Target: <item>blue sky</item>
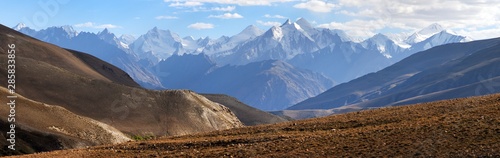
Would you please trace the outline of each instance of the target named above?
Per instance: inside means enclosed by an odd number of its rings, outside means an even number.
[[[313,26],[344,30],[353,36],[365,38],[380,32],[385,33],[412,32],[434,23],[438,23],[460,34],[467,35],[477,39],[500,37],[500,0],[471,0],[466,2],[449,0],[450,1],[428,0],[413,1],[403,0],[335,0],[331,1],[313,0],[306,1],[302,0],[231,0],[92,0],[2,0],[0,3],[2,7],[0,23],[11,27],[20,22],[27,24],[30,28],[41,29],[52,26],[71,25],[78,31],[84,31],[97,32],[107,28],[117,35],[126,34],[131,34],[137,37],[156,26],[161,29],[168,29],[182,36],[192,36],[196,38],[208,36],[215,38],[225,35],[230,36],[236,34],[249,25],[255,25],[265,30],[274,25],[282,24],[287,19],[295,20],[300,17],[307,19]]]

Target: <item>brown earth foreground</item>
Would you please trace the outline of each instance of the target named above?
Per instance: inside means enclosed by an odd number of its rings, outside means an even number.
[[[183,157],[187,156],[202,157],[344,157],[348,156],[361,157],[500,157],[500,94],[485,96],[450,100],[398,107],[383,108],[313,119],[276,124],[241,128],[200,134],[175,137],[169,137],[141,142],[130,142],[117,145],[91,147],[85,149],[63,150],[22,156],[26,157]]]

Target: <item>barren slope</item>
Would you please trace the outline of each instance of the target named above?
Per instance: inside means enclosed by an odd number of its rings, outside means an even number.
[[[76,52],[71,52],[53,45],[42,42],[19,33],[4,26],[0,26],[0,45],[6,46],[12,43],[16,44],[16,93],[35,101],[47,104],[60,106],[78,115],[91,118],[98,121],[106,123],[129,135],[139,135],[150,134],[162,136],[167,135],[178,135],[232,128],[243,126],[237,118],[228,108],[213,102],[191,91],[183,90],[153,91],[140,88],[128,75],[119,69],[94,57]],[[0,62],[0,83],[7,83],[7,62]],[[0,47],[0,61],[7,61],[7,47]],[[68,119],[64,116],[57,119]]]
[[[284,122],[289,120],[286,119],[281,117],[252,107],[241,102],[235,98],[227,95],[219,94],[201,94],[205,97],[212,101],[223,105],[227,107],[240,119],[242,123],[248,126],[264,124],[270,124]]]
[[[21,142],[15,147],[19,150],[14,152],[21,153],[32,153],[38,151],[44,151],[60,149],[77,148],[96,145],[122,143],[130,140],[130,138],[111,126],[102,123],[91,119],[74,114],[61,107],[57,106],[49,105],[31,100],[17,94],[15,113],[15,119],[16,131],[22,134],[17,135],[17,139]],[[0,116],[9,116],[10,106],[0,106]],[[0,96],[8,96],[8,90],[0,86]],[[7,117],[2,117],[2,127],[9,127],[11,123],[7,123]],[[9,137],[5,134],[9,129],[2,129],[2,138]],[[7,99],[1,99],[0,104],[5,105],[9,102]],[[7,154],[12,151],[5,149],[1,150],[2,155]],[[3,146],[6,139],[1,139]],[[35,136],[40,135],[46,139]],[[25,131],[24,133],[18,131]]]
[[[167,157],[183,157],[187,156],[202,157],[339,157],[500,157],[500,113],[500,94],[493,95],[451,100],[405,106],[384,108],[299,121],[271,125],[248,127],[187,136],[171,137],[145,142],[132,142],[111,146],[99,146],[88,149],[59,151],[23,156],[26,157],[57,157],[74,156],[97,157],[153,157],[161,155]]]

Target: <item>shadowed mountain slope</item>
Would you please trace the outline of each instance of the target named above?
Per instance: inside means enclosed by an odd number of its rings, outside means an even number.
[[[435,47],[428,50],[417,53],[395,64],[375,73],[368,74],[364,76],[343,84],[338,85],[317,96],[304,101],[289,108],[290,110],[313,109],[327,109],[336,108],[344,106],[361,108],[372,107],[380,107],[390,105],[397,105],[444,99],[456,98],[489,94],[500,92],[498,89],[498,70],[500,44],[500,38],[462,43],[449,44]],[[476,90],[480,87],[480,91]]]
[[[159,63],[154,69],[158,70],[157,74],[165,87],[169,88],[190,89],[202,93],[226,94],[234,97],[246,104],[261,110],[280,110],[288,107],[303,100],[321,93],[334,84],[334,82],[322,75],[311,71],[297,68],[285,62],[277,60],[270,60],[255,62],[244,65],[228,65],[219,67],[207,56],[203,54],[195,55],[185,54],[181,56],[175,55]]]

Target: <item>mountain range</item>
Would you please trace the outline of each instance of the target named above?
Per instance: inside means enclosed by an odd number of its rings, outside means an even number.
[[[343,83],[372,72],[378,71],[414,53],[447,43],[466,42],[472,40],[467,37],[458,35],[435,24],[407,36],[402,35],[394,36],[379,34],[363,41],[358,42],[341,30],[318,28],[313,27],[306,19],[301,18],[294,22],[288,20],[280,26],[275,26],[266,31],[261,30],[255,26],[251,25],[238,34],[230,37],[225,36],[215,39],[208,37],[196,39],[189,36],[182,38],[177,34],[168,30],[162,30],[156,27],[134,40],[134,37],[123,35],[120,39],[106,29],[96,34],[84,32],[76,32],[70,26],[52,27],[38,31],[33,30],[22,25],[15,26],[14,29],[41,40],[63,47],[89,53],[115,65],[129,73],[134,80],[144,87],[152,89],[192,89],[196,91],[214,93],[221,93],[234,96],[245,103],[264,110],[281,110],[306,99],[317,95],[338,83]],[[243,79],[239,69],[257,70],[254,75],[247,75]],[[266,85],[264,89],[256,91],[248,90],[250,85]],[[229,80],[235,84],[220,84],[218,88],[213,87],[213,82],[222,83]],[[267,61],[274,61],[276,65],[262,64]],[[257,74],[266,74],[267,79]],[[273,73],[267,73],[271,68]],[[190,56],[203,54],[198,57]]]
[[[416,53],[404,59],[397,63],[375,73],[371,73],[364,76],[336,86],[315,97],[308,99],[289,108],[288,113],[300,113],[300,110],[305,109],[310,113],[312,109],[321,110],[327,110],[321,115],[356,110],[417,103],[448,99],[491,94],[499,92],[500,75],[496,69],[500,66],[500,38],[461,43],[447,44]],[[299,111],[292,112],[294,109]]]
[[[4,26],[0,24],[0,45],[15,44],[16,84],[15,95],[17,96],[16,119],[15,125],[19,137],[16,149],[13,154],[29,153],[59,149],[80,148],[87,146],[126,142],[135,137],[154,136],[181,135],[240,127],[247,125],[282,122],[287,120],[280,117],[249,107],[233,98],[211,94],[204,94],[221,103],[209,100],[204,96],[188,90],[149,90],[143,88],[130,77],[126,72],[115,66],[89,54],[56,46],[27,36]],[[0,62],[0,82],[7,83],[7,62]],[[6,118],[0,119],[2,133],[6,133],[10,129],[2,128],[10,124]],[[7,61],[7,50],[0,48],[0,60]],[[10,95],[5,84],[0,89],[2,96]],[[8,106],[2,106],[0,114],[7,116],[9,111]],[[0,153],[13,152],[9,149],[3,148]],[[2,99],[1,103],[5,105],[7,100]],[[243,124],[240,120],[246,120]],[[6,134],[0,136],[6,138]]]
[[[144,87],[149,88],[154,88],[161,87],[161,84],[156,76],[154,76],[151,72],[141,65],[137,64],[139,60],[135,54],[127,50],[127,46],[106,29],[97,34],[86,32],[76,32],[71,26],[53,27],[37,31],[31,29],[27,27],[23,27],[23,24],[18,24],[14,29],[32,37],[61,47],[88,53],[114,65],[126,71],[133,79]]]
[[[220,67],[215,64],[207,55],[201,54],[195,55],[185,54],[181,56],[175,55],[157,64],[155,69],[164,86],[176,89],[190,89],[202,93],[213,93],[230,94],[245,103],[262,110],[278,110],[286,108],[290,105],[300,102],[302,98],[308,98],[324,91],[334,84],[331,80],[320,74],[307,70],[298,69],[285,62],[277,60],[269,60],[251,63],[244,65],[228,65]],[[184,63],[197,63],[187,65],[178,67]]]
[[[458,156],[469,155],[494,156],[498,138],[499,94],[487,95],[500,92],[500,38],[473,41],[435,24],[411,34],[377,34],[365,40],[355,40],[342,31],[314,27],[302,18],[294,22],[288,20],[280,26],[274,26],[265,32],[251,25],[235,36],[212,39],[208,37],[196,39],[190,36],[182,38],[171,31],[154,28],[138,38],[128,35],[116,36],[107,29],[97,33],[77,32],[71,26],[53,27],[37,31],[20,24],[12,29],[0,24],[0,45],[15,44],[16,94],[11,94],[5,85],[0,86],[0,95],[16,95],[16,132],[17,150],[1,149],[0,155],[22,154],[61,149],[83,148],[85,149],[48,153],[44,156],[68,156],[70,151],[100,157],[140,155],[145,156],[169,155],[174,156],[249,156],[265,154],[270,156],[283,155],[307,156],[312,154],[327,157],[339,152],[348,157],[352,154],[395,155],[421,156]],[[0,138],[7,140],[10,121],[3,117],[0,121]],[[7,62],[0,62],[0,82],[7,83],[8,70]],[[282,123],[290,120],[346,113],[351,113],[321,118]],[[8,57],[6,47],[0,47],[0,60],[6,61]],[[7,106],[1,106],[0,115],[12,113]],[[170,136],[166,140],[161,138],[151,141],[132,142],[162,136]],[[423,103],[411,106],[388,108],[381,107],[405,105]],[[458,99],[478,95],[488,96]],[[0,145],[8,145],[7,141],[0,141]],[[7,104],[7,100],[0,100],[0,104]],[[276,124],[241,128],[263,124]],[[452,100],[424,103],[446,99]]]

